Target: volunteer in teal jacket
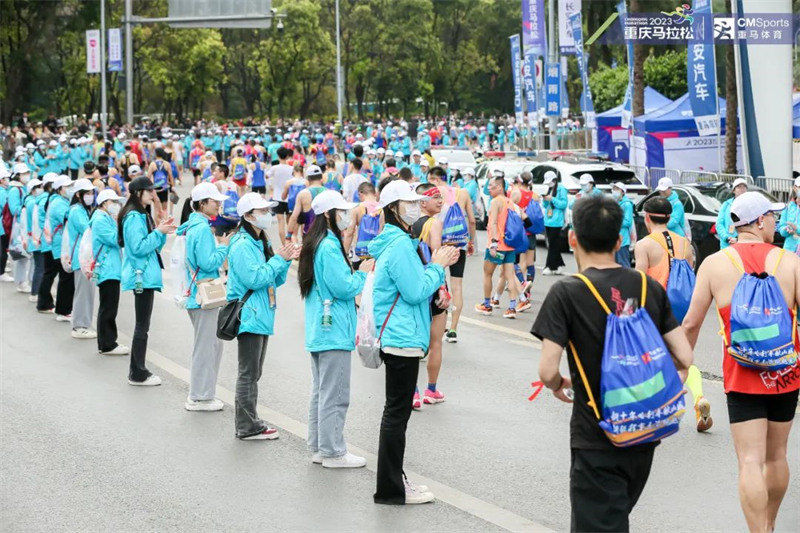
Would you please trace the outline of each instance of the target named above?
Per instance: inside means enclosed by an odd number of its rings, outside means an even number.
[[[127,355],[130,348],[117,342],[117,332],[116,319],[119,303],[122,253],[119,243],[117,219],[122,207],[120,201],[125,200],[109,188],[99,192],[96,202],[97,206],[89,222],[92,240],[92,253],[94,260],[93,280],[98,287],[99,299],[97,318],[97,340],[98,350],[101,355]],[[85,276],[82,271],[78,276]]]
[[[40,209],[40,215],[44,212],[43,221],[46,225],[47,231],[43,231],[42,249],[44,253],[44,274],[40,287],[37,310],[42,313],[50,313],[55,312],[57,321],[69,322],[71,318],[74,288],[73,272],[65,272],[60,260],[62,238],[70,203],[67,197],[72,182],[68,176],[60,175],[53,181],[51,194],[48,199]],[[51,289],[56,277],[58,277],[57,294],[54,308]]]
[[[781,212],[778,228],[779,233],[785,238],[784,245],[784,249],[793,252],[797,251],[800,240],[799,230],[800,226],[800,178],[796,178],[794,183],[792,200],[787,203],[786,209]]]
[[[23,244],[21,229],[20,215],[22,210],[24,197],[26,196],[26,188],[25,184],[29,182],[30,176],[30,168],[24,163],[18,163],[13,166],[11,178],[7,192],[7,205],[12,218],[12,229],[7,238],[6,252],[13,236],[15,240],[13,243],[16,249]],[[13,264],[13,281],[18,292],[27,292],[31,289],[28,285],[29,257],[17,256]],[[17,227],[16,236],[14,228]]]
[[[565,265],[561,255],[562,247],[561,231],[565,224],[566,219],[565,215],[569,202],[568,193],[565,187],[560,183],[560,179],[554,171],[547,171],[544,175],[543,184],[549,188],[542,198],[542,205],[544,212],[544,221],[548,252],[545,267],[543,271],[543,275],[561,274],[562,270]]]
[[[738,237],[738,233],[733,226],[733,223],[730,214],[731,205],[734,199],[749,189],[746,180],[742,178],[738,178],[732,183],[733,196],[724,202],[721,207],[715,225],[716,234],[720,242],[720,248],[723,249],[735,242]]]
[[[86,276],[81,275],[79,257],[79,245],[82,237],[89,225],[90,217],[94,208],[95,194],[95,187],[89,179],[82,178],[75,181],[72,190],[74,191],[72,203],[69,211],[67,225],[69,260],[70,271],[73,275],[75,288],[73,302],[72,325],[72,337],[79,339],[96,339],[96,332],[91,329],[94,307],[94,285]]]
[[[300,255],[293,243],[288,242],[274,253],[266,234],[272,220],[268,208],[276,206],[277,202],[269,202],[256,193],[245,193],[237,204],[237,212],[240,217],[239,229],[231,239],[228,261],[229,269],[227,288],[228,301],[247,298],[243,305],[240,316],[241,320],[237,338],[238,350],[238,374],[236,388],[235,415],[236,437],[245,440],[257,440],[274,439],[278,437],[277,431],[259,418],[256,409],[258,390],[269,335],[273,334],[275,310],[277,306],[276,288],[284,284],[291,261]]]
[[[227,198],[213,183],[201,182],[191,190],[191,206],[193,211],[186,222],[178,228],[176,235],[185,236],[186,264],[187,270],[186,274],[189,291],[185,305],[194,330],[194,339],[190,367],[189,395],[184,405],[188,411],[221,411],[224,405],[220,400],[215,398],[215,389],[223,348],[222,342],[216,335],[219,308],[202,309],[197,302],[197,282],[220,278],[220,270],[228,255],[229,236],[221,237],[218,245],[209,221],[218,215],[222,204]]]
[[[686,237],[685,228],[685,221],[684,208],[677,194],[673,189],[673,181],[669,178],[661,178],[658,183],[656,190],[662,196],[667,198],[672,207],[672,213],[667,224],[667,229],[682,236]]]
[[[119,230],[120,244],[124,249],[121,273],[121,287],[123,291],[133,290],[135,303],[135,327],[133,332],[128,383],[132,385],[152,386],[161,384],[160,378],[150,373],[145,364],[148,334],[154,299],[154,292],[162,289],[162,273],[163,263],[160,252],[166,241],[166,235],[174,232],[176,228],[171,217],[156,226],[148,211],[153,206],[155,196],[153,183],[149,178],[142,176],[131,181],[129,185],[130,196],[119,216],[121,220]]]
[[[386,398],[380,432],[377,474],[377,489],[374,495],[374,502],[389,504],[421,503],[434,499],[431,493],[412,490],[407,498],[404,482],[403,465],[406,426],[410,416],[419,368],[419,360],[428,351],[431,325],[430,299],[445,280],[444,267],[451,265],[458,259],[458,250],[450,246],[441,247],[434,252],[428,265],[424,267],[417,251],[417,242],[410,237],[411,226],[421,215],[420,200],[424,197],[414,193],[408,183],[402,180],[395,180],[386,185],[379,194],[385,218],[384,230],[368,244],[369,255],[376,258],[373,295],[376,337],[381,335],[382,324],[387,321],[381,337],[381,356],[386,366]]]
[[[619,203],[623,216],[620,231],[621,243],[620,248],[615,255],[615,259],[618,264],[624,267],[630,268],[631,264],[630,256],[631,234],[633,230],[634,221],[633,210],[633,203],[626,195],[626,184],[617,181],[612,187],[612,197]]]
[[[305,300],[305,346],[311,357],[312,389],[309,407],[308,445],[313,455],[313,461],[329,468],[351,468],[365,466],[365,458],[348,453],[343,434],[350,394],[351,356],[355,347],[356,325],[356,311],[355,298],[363,289],[367,271],[372,269],[375,261],[366,259],[355,273],[345,255],[341,234],[349,226],[351,219],[350,211],[356,204],[346,202],[338,192],[326,190],[316,196],[311,204],[315,218],[303,241],[298,270],[298,277],[301,295]]]

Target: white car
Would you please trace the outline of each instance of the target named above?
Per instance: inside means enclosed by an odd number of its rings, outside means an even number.
[[[451,172],[457,171],[461,171],[466,168],[475,168],[477,165],[475,158],[469,149],[465,147],[455,147],[447,146],[445,147],[435,146],[431,148],[431,153],[437,165],[443,157],[448,161],[448,166]]]

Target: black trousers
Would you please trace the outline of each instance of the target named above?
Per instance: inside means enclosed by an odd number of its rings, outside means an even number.
[[[554,270],[565,265],[561,255],[561,227],[545,227],[547,243],[546,269]]]
[[[405,491],[403,466],[407,424],[412,411],[412,405],[419,369],[419,359],[415,357],[403,357],[380,352],[386,368],[385,380],[386,398],[380,431],[377,470],[377,488],[374,498],[375,503],[405,505]]]
[[[54,304],[51,292],[52,286],[57,276],[58,278],[55,305],[55,313],[66,316],[71,314],[74,292],[74,272],[67,273],[63,268],[60,260],[53,257],[50,251],[41,253],[44,257],[44,272],[38,294],[37,310],[43,311],[54,308]]]
[[[118,335],[116,323],[120,293],[120,280],[107,280],[98,284],[99,296],[99,302],[97,320],[97,333],[98,351],[105,352],[112,350],[118,346],[117,339]]]
[[[144,289],[142,293],[138,294],[134,293],[135,305],[135,326],[132,341],[130,357],[129,379],[133,381],[141,382],[146,380],[151,374],[146,368],[145,363],[149,328],[153,309],[154,297],[154,289]]]
[[[10,241],[10,235],[6,233],[0,237],[0,275],[4,274],[7,265],[8,257],[8,249]]]
[[[595,450],[571,449],[570,489],[571,509],[571,532],[629,532],[629,515],[636,504],[648,479],[653,459],[654,447],[648,447],[641,450],[629,449]]]
[[[257,415],[258,383],[261,377],[269,336],[251,333],[242,333],[237,336],[238,346],[238,372],[235,393],[235,419],[236,437],[242,438],[261,433],[268,425]]]
[[[38,296],[44,273],[44,256],[45,252],[35,251],[32,252],[33,266],[33,272],[31,284],[31,295]]]
[[[78,179],[79,171],[79,169],[69,169],[70,176],[73,181]]]

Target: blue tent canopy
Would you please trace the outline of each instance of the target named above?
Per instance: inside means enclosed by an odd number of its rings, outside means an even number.
[[[669,132],[696,131],[696,127],[688,93],[669,104],[649,113],[634,118],[634,130],[636,134],[659,132]],[[721,119],[721,127],[724,129],[726,109],[726,100],[718,96],[718,102]]]
[[[793,115],[792,113],[793,120],[792,135],[793,139],[800,139],[800,93],[795,93],[793,96]]]
[[[649,86],[644,88],[644,95],[645,113],[649,113],[669,104],[673,101],[656,90]],[[620,105],[603,112],[596,115],[596,122],[598,126],[621,126],[621,119],[624,105]]]

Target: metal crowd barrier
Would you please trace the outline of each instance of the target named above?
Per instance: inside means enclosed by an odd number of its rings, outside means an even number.
[[[794,180],[791,178],[784,178],[759,176],[761,177],[755,178],[754,183],[756,186],[760,187],[776,197],[777,200],[781,202],[788,202],[792,196],[793,184]]]
[[[725,182],[732,182],[738,178],[742,178],[746,180],[748,184],[755,184],[752,176],[744,174],[719,173],[717,172],[718,181]]]
[[[655,188],[659,180],[666,177],[671,179],[675,183],[680,183],[680,171],[675,169],[671,169],[656,167],[649,167],[648,174],[650,183],[647,185],[652,188]]]
[[[711,183],[719,181],[718,174],[713,172],[689,170],[690,171],[680,171],[679,183]]]

